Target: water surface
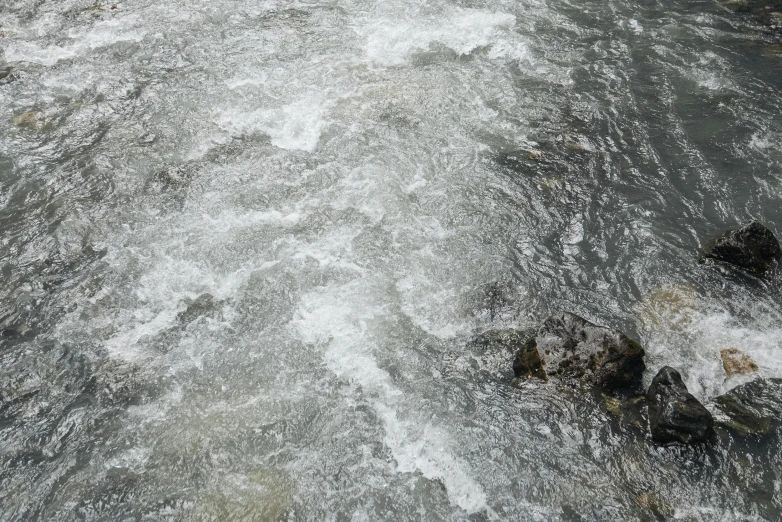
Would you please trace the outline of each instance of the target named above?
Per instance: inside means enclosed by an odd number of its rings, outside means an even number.
[[[689,449],[654,446],[645,430],[621,423],[599,398],[574,396],[545,386],[510,387],[512,354],[480,352],[467,341],[487,328],[532,327],[550,312],[568,310],[629,333],[647,347],[647,381],[665,363],[680,369],[691,392],[705,403],[743,380],[725,380],[718,351],[733,346],[752,356],[764,376],[782,376],[782,304],[779,279],[764,282],[728,277],[698,265],[698,251],[714,234],[755,218],[782,233],[782,60],[758,28],[712,1],[384,1],[132,0],[112,6],[79,1],[7,0],[0,8],[0,48],[11,73],[0,82],[0,322],[0,520],[609,520],[780,520],[782,493],[780,437],[744,441],[724,436],[711,447]]]

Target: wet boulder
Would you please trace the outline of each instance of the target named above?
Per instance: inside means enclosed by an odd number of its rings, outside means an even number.
[[[520,378],[525,377],[575,379],[593,384],[605,391],[632,390],[640,387],[642,375],[645,368],[643,347],[622,333],[609,328],[598,326],[574,314],[564,313],[547,318],[534,336],[517,351],[513,366],[515,375]]]
[[[700,259],[701,263],[711,260],[729,264],[755,275],[763,275],[768,271],[775,259],[779,258],[782,253],[779,242],[772,232],[756,220],[736,230],[732,230],[720,235]]]
[[[764,379],[760,378],[737,387],[722,395],[715,398],[714,402],[724,417],[721,422],[741,434],[746,435],[760,435],[768,433],[774,426],[778,426],[782,420],[782,379]]]
[[[648,414],[650,427],[653,439],[659,442],[666,443],[672,442],[693,443],[705,441],[712,434],[714,420],[710,412],[692,395],[688,391],[678,371],[666,366],[661,369],[653,380],[647,392]]]

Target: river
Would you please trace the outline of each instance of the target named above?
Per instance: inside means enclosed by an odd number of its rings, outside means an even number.
[[[0,80],[0,327],[0,520],[397,520],[781,520],[782,445],[733,442],[697,449],[655,446],[644,432],[620,425],[598,399],[566,396],[543,387],[511,388],[511,354],[481,352],[468,341],[485,329],[534,326],[550,312],[566,310],[626,332],[646,347],[646,384],[663,364],[679,368],[691,392],[705,404],[740,381],[726,380],[718,351],[735,346],[756,360],[761,376],[782,377],[782,292],[778,277],[765,281],[734,279],[697,263],[708,238],[755,218],[782,233],[782,55],[758,26],[713,1],[570,0],[312,0],[138,0],[91,6],[88,1],[5,0],[0,8],[0,47],[8,76]]]

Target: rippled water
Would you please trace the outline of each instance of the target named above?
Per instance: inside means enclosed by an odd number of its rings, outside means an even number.
[[[668,3],[631,0],[368,1],[138,0],[89,7],[89,1],[5,0],[0,7],[0,48],[11,71],[0,83],[0,209],[2,285],[0,296],[0,520],[432,520],[781,520],[782,452],[779,435],[755,443],[726,436],[705,449],[664,448],[652,444],[646,431],[614,417],[600,398],[578,397],[543,385],[512,389],[511,353],[485,353],[469,346],[470,336],[489,327],[532,326],[551,311],[570,310],[637,337],[647,348],[647,381],[665,363],[681,370],[691,391],[705,403],[741,381],[725,381],[718,350],[732,345],[751,355],[765,376],[782,376],[782,301],[779,281],[737,280],[697,265],[698,250],[710,236],[755,217],[782,234],[782,59],[756,26],[712,1]]]

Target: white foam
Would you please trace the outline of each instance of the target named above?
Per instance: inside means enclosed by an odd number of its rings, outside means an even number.
[[[139,42],[144,38],[144,32],[139,30],[127,30],[128,25],[133,25],[133,20],[128,18],[122,19],[114,18],[98,22],[87,32],[72,30],[66,35],[73,41],[69,44],[43,47],[31,42],[16,40],[9,43],[5,51],[6,61],[24,61],[38,63],[45,66],[51,66],[62,60],[73,58],[82,55],[87,51],[126,41]]]
[[[470,476],[464,463],[453,455],[452,444],[447,433],[429,423],[401,419],[398,412],[405,399],[403,392],[395,387],[389,374],[378,366],[372,353],[373,347],[371,324],[385,313],[383,305],[366,302],[372,291],[362,278],[340,288],[333,286],[312,292],[302,297],[301,306],[291,324],[292,328],[304,342],[326,346],[325,358],[327,366],[336,376],[359,386],[365,398],[382,421],[385,432],[384,442],[390,450],[396,462],[398,472],[407,473],[418,472],[430,480],[439,480],[444,485],[451,503],[470,513],[487,510],[486,496],[481,486]]]
[[[684,314],[669,318],[672,324],[683,319],[684,328],[667,328],[664,323],[652,329],[644,341],[652,363],[650,367],[649,378],[663,365],[672,366],[681,372],[689,391],[698,398],[706,401],[742,383],[757,377],[777,377],[782,375],[782,360],[777,356],[782,346],[782,328],[774,325],[748,324],[741,321],[726,311],[703,309],[704,303],[696,303],[697,309],[687,309]],[[723,367],[720,351],[727,348],[735,348],[747,355],[758,365],[758,371],[744,376],[727,376]]]
[[[250,133],[260,131],[269,135],[272,144],[283,149],[304,151],[311,152],[317,147],[322,131],[328,122],[325,116],[330,104],[318,96],[314,96],[301,99],[295,102],[273,109],[261,109],[248,112],[234,111],[225,111],[218,115],[217,122],[222,128],[233,134]]]
[[[749,145],[755,149],[763,151],[774,148],[778,146],[779,142],[774,134],[767,134],[761,135],[758,133],[754,133],[750,141]]]
[[[515,16],[503,13],[496,13],[472,9],[459,9],[447,17],[428,18],[420,16],[396,23],[385,20],[376,21],[355,30],[366,39],[365,52],[372,61],[385,65],[401,65],[415,52],[425,50],[433,43],[439,43],[460,55],[466,55],[478,48],[492,45],[491,57],[507,56],[514,58],[528,58],[526,45],[511,31],[516,21]]]

